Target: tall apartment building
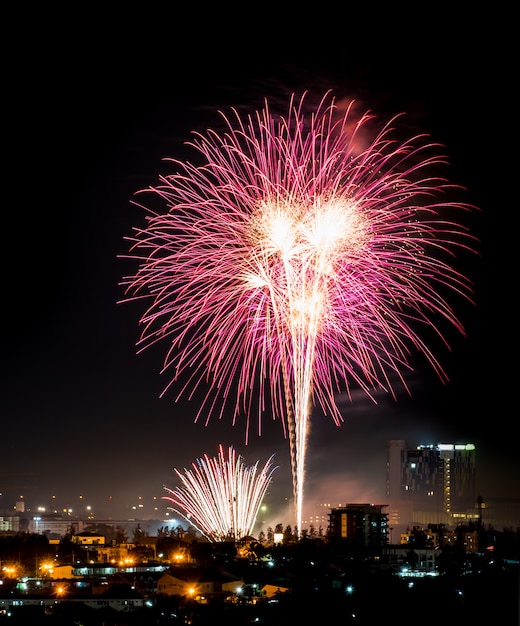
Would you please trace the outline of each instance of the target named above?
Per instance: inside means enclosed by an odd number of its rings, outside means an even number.
[[[339,539],[346,539],[359,548],[378,548],[389,543],[387,514],[383,510],[387,505],[357,504],[347,504],[333,509],[329,515],[329,537]]]
[[[451,525],[474,518],[478,518],[475,470],[476,466],[475,445],[470,443],[457,444],[449,443],[441,443],[434,445],[420,445],[415,448],[407,448],[405,440],[390,440],[387,446],[386,491],[389,503],[389,523],[400,524],[416,523],[420,524],[439,523]]]

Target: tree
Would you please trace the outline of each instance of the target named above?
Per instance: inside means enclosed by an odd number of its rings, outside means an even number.
[[[288,524],[287,526],[283,532],[283,537],[282,541],[284,544],[289,543],[291,543],[294,539],[294,535],[292,527]]]
[[[170,532],[170,536],[174,536],[180,539],[183,539],[186,535],[186,531],[182,525],[178,525],[175,529],[172,528]]]
[[[160,526],[162,527],[158,528],[156,534],[158,539],[164,538],[169,536],[170,534],[170,530],[168,526]]]
[[[128,543],[128,537],[127,532],[125,528],[119,525],[117,525],[115,529],[115,541],[116,545],[120,545],[126,543]]]
[[[144,539],[149,536],[148,532],[142,529],[140,523],[138,523],[133,532],[133,541],[132,541],[135,545],[139,545],[143,539]]]

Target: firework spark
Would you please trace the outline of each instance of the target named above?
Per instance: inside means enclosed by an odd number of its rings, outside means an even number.
[[[168,207],[158,212],[139,204],[147,213],[146,227],[134,230],[128,257],[139,262],[137,274],[124,279],[126,301],[143,298],[150,304],[141,319],[140,351],[158,342],[169,341],[163,369],[171,372],[170,384],[180,383],[179,397],[206,388],[195,421],[206,411],[206,421],[229,410],[234,424],[240,414],[246,415],[246,443],[252,416],[257,416],[260,435],[263,414],[269,410],[280,420],[290,444],[297,529],[301,524],[305,460],[311,410],[317,405],[339,425],[343,421],[334,396],[360,386],[371,398],[376,388],[393,394],[395,375],[406,388],[404,370],[411,369],[410,354],[422,353],[443,382],[448,378],[421,333],[432,329],[445,345],[449,344],[435,317],[465,332],[445,296],[456,293],[471,302],[471,286],[466,277],[452,266],[458,251],[473,250],[473,236],[449,214],[474,208],[445,198],[457,187],[435,173],[447,160],[425,134],[401,141],[395,138],[398,115],[369,133],[377,118],[369,112],[356,116],[353,102],[342,108],[328,92],[314,109],[306,111],[306,96],[291,99],[287,116],[274,116],[266,103],[264,109],[244,118],[235,110],[222,116],[227,132],[195,133],[191,145],[202,158],[202,165],[172,160],[177,172],[162,178],[157,186],[146,190]]]
[[[180,515],[204,536],[213,541],[222,541],[229,538],[236,540],[252,534],[257,515],[271,481],[273,473],[278,467],[273,465],[274,454],[268,460],[262,469],[258,472],[259,460],[253,466],[246,466],[242,457],[230,445],[226,461],[223,446],[219,445],[218,456],[211,459],[206,455],[193,463],[191,470],[184,469],[184,474],[178,470],[174,470],[184,486],[173,489],[164,487],[170,495],[162,498],[173,503],[171,509]]]

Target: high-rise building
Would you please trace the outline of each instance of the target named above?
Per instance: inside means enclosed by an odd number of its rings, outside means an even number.
[[[330,538],[349,540],[355,546],[362,548],[378,548],[388,543],[388,524],[387,515],[383,510],[387,505],[375,505],[364,503],[362,504],[348,504],[332,509],[329,516],[329,529],[328,534]]]
[[[475,469],[476,469],[475,445],[470,443],[457,444],[447,443],[420,445],[415,448],[407,448],[405,440],[390,440],[387,447],[387,476],[386,485],[390,511],[390,523],[396,523],[396,511],[401,524],[420,523],[420,524],[437,523],[452,525],[462,521],[478,517]]]

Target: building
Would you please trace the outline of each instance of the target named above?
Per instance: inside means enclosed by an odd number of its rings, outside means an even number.
[[[91,593],[90,589],[82,589],[66,580],[64,585],[61,581],[52,581],[53,587],[41,589],[37,593],[17,592],[4,597],[0,595],[0,616],[14,616],[14,621],[19,623],[20,616],[26,616],[25,622],[38,616],[38,623],[46,623],[51,615],[60,615],[62,606],[78,605],[80,608],[85,606],[94,609],[111,609],[118,612],[128,613],[138,609],[143,609],[147,604],[147,599],[129,586],[124,586],[124,593],[110,589],[106,590],[103,594],[96,595]],[[35,612],[25,613],[32,608]]]
[[[427,576],[438,576],[437,563],[437,559],[441,553],[437,550],[430,547],[412,548],[405,545],[391,545],[383,549],[382,558],[382,569],[388,569],[396,573],[401,577],[408,578],[421,578]]]
[[[415,448],[407,448],[405,440],[390,440],[387,447],[386,485],[387,495],[391,510],[390,524],[441,524],[452,525],[460,522],[478,519],[476,483],[476,454],[475,445],[471,443],[441,443],[434,445],[420,445]]]
[[[387,514],[383,512],[384,505],[358,504],[348,504],[344,506],[332,509],[329,518],[329,537],[335,539],[347,539],[355,548],[380,548],[388,543],[388,523]]]
[[[216,568],[190,567],[188,568],[173,568],[163,573],[157,581],[157,593],[166,596],[184,596],[200,601],[211,597],[238,593],[244,585],[243,579],[226,573]]]
[[[20,529],[20,521],[19,516],[13,515],[0,515],[0,532],[18,532]]]

